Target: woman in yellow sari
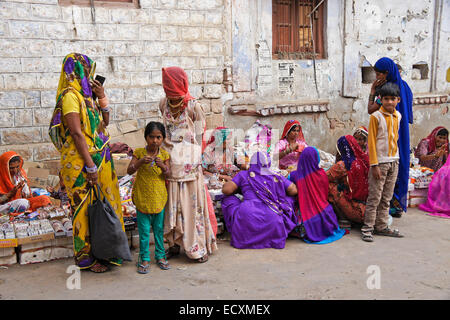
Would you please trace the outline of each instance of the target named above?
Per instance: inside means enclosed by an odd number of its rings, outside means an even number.
[[[108,101],[101,83],[93,79],[96,63],[86,56],[78,53],[73,53],[66,56],[63,62],[56,98],[56,105],[50,125],[49,134],[55,146],[61,153],[61,175],[64,180],[72,207],[74,254],[76,264],[82,269],[89,269],[94,272],[104,272],[108,270],[108,263],[121,265],[121,259],[113,259],[109,261],[100,261],[92,255],[89,237],[89,225],[87,208],[93,193],[91,186],[98,184],[120,220],[124,229],[121,203],[118,182],[109,148],[109,135],[105,128],[109,122],[109,112]],[[98,96],[98,103],[92,96],[93,91]]]

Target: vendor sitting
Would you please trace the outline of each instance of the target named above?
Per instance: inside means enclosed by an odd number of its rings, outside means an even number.
[[[29,187],[28,179],[24,170],[23,169],[23,159],[16,153],[12,151],[4,152],[0,157],[0,212],[6,212],[11,213],[24,212],[28,210],[34,211],[38,208],[52,204],[48,196],[44,195],[33,197]]]
[[[305,141],[303,134],[302,128],[299,121],[295,120],[289,120],[285,125],[280,141],[276,145],[275,149],[275,153],[278,154],[279,164],[279,168],[283,170],[287,170],[288,172],[295,171],[297,167],[298,160],[302,151],[308,146]]]
[[[209,178],[208,188],[215,189],[221,189],[224,182],[229,181],[235,176],[239,169],[235,164],[235,156],[232,143],[232,133],[230,129],[225,127],[217,127],[212,133],[210,138],[202,154],[202,160],[203,172],[206,178]]]
[[[421,140],[415,152],[415,157],[419,159],[419,165],[430,168],[434,170],[435,172],[441,168],[445,164],[449,154],[449,142],[448,137],[449,133],[447,129],[441,126],[434,129],[429,136]]]

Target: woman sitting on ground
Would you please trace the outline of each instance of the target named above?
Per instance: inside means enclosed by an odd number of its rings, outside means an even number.
[[[338,220],[332,206],[327,202],[328,192],[328,179],[324,169],[319,167],[320,158],[318,150],[314,147],[306,147],[303,151],[299,158],[297,169],[290,174],[289,179],[296,184],[298,192],[298,220],[299,224],[295,231],[305,242],[320,244],[330,243],[339,239],[344,235],[345,231],[339,228]]]
[[[218,127],[213,132],[202,154],[202,163],[204,176],[209,178],[208,188],[217,188],[217,184],[222,186],[221,182],[231,181],[239,170],[239,169],[235,164],[235,155],[233,151],[232,139],[232,132],[229,128],[223,127]]]
[[[275,149],[278,154],[279,160],[279,168],[290,172],[296,169],[299,157],[301,153],[307,146],[303,135],[302,128],[298,120],[289,120],[285,125],[280,141],[276,145]]]
[[[429,136],[421,140],[415,152],[415,157],[419,159],[419,164],[422,166],[427,167],[432,169],[436,172],[438,170],[446,163],[449,153],[449,141],[448,137],[449,133],[447,129],[441,126],[434,129]]]
[[[23,212],[28,210],[33,211],[41,207],[46,206],[51,204],[51,200],[48,196],[44,195],[33,197],[29,187],[29,182],[26,174],[23,168],[23,158],[13,151],[4,152],[0,157],[0,212],[16,213]]]
[[[368,173],[370,168],[368,155],[361,150],[360,146],[354,136],[347,135],[339,138],[337,144],[337,150],[341,160],[332,166],[326,173],[328,177],[329,185],[328,201],[332,204],[335,212],[339,218],[340,227],[350,227],[350,221],[361,224],[364,220],[364,215],[368,191]]]
[[[293,196],[297,194],[297,188],[294,184],[282,176],[276,174],[270,170],[271,158],[264,152],[255,152],[251,158],[249,170],[241,171],[231,180],[224,184],[222,191],[225,196],[222,201],[222,210],[226,226],[231,235],[231,245],[236,248],[243,249],[251,249],[272,248],[281,249],[285,247],[285,242],[288,235],[296,226],[297,222],[291,201],[288,196]],[[243,201],[234,195],[239,190],[243,194]]]

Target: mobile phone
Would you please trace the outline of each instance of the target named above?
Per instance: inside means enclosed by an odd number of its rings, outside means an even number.
[[[103,85],[106,79],[105,77],[98,75],[96,75],[95,80],[99,81],[102,85]],[[94,92],[92,92],[92,96],[94,100],[97,98]]]

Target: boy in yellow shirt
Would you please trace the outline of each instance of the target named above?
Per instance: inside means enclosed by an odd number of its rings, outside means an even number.
[[[371,114],[369,126],[368,143],[370,166],[368,181],[369,183],[369,194],[365,211],[364,219],[364,223],[361,229],[362,233],[362,240],[369,242],[373,242],[373,234],[395,237],[403,237],[398,230],[393,230],[388,227],[389,215],[389,205],[393,195],[398,172],[399,160],[398,142],[401,114],[395,109],[400,100],[400,91],[398,86],[394,83],[386,83],[380,90],[382,105],[379,110]]]
[[[145,148],[137,148],[134,152],[133,157],[126,172],[130,175],[137,171],[137,175],[132,192],[132,199],[137,210],[137,220],[140,243],[140,249],[138,265],[138,273],[145,274],[149,272],[150,258],[149,246],[150,234],[150,228],[153,228],[155,243],[155,257],[156,263],[161,269],[166,270],[170,268],[166,258],[163,239],[164,217],[164,208],[167,201],[167,191],[165,181],[165,176],[169,171],[169,153],[161,147],[161,145],[166,136],[164,125],[159,122],[149,122],[146,127],[144,134],[147,145]]]

